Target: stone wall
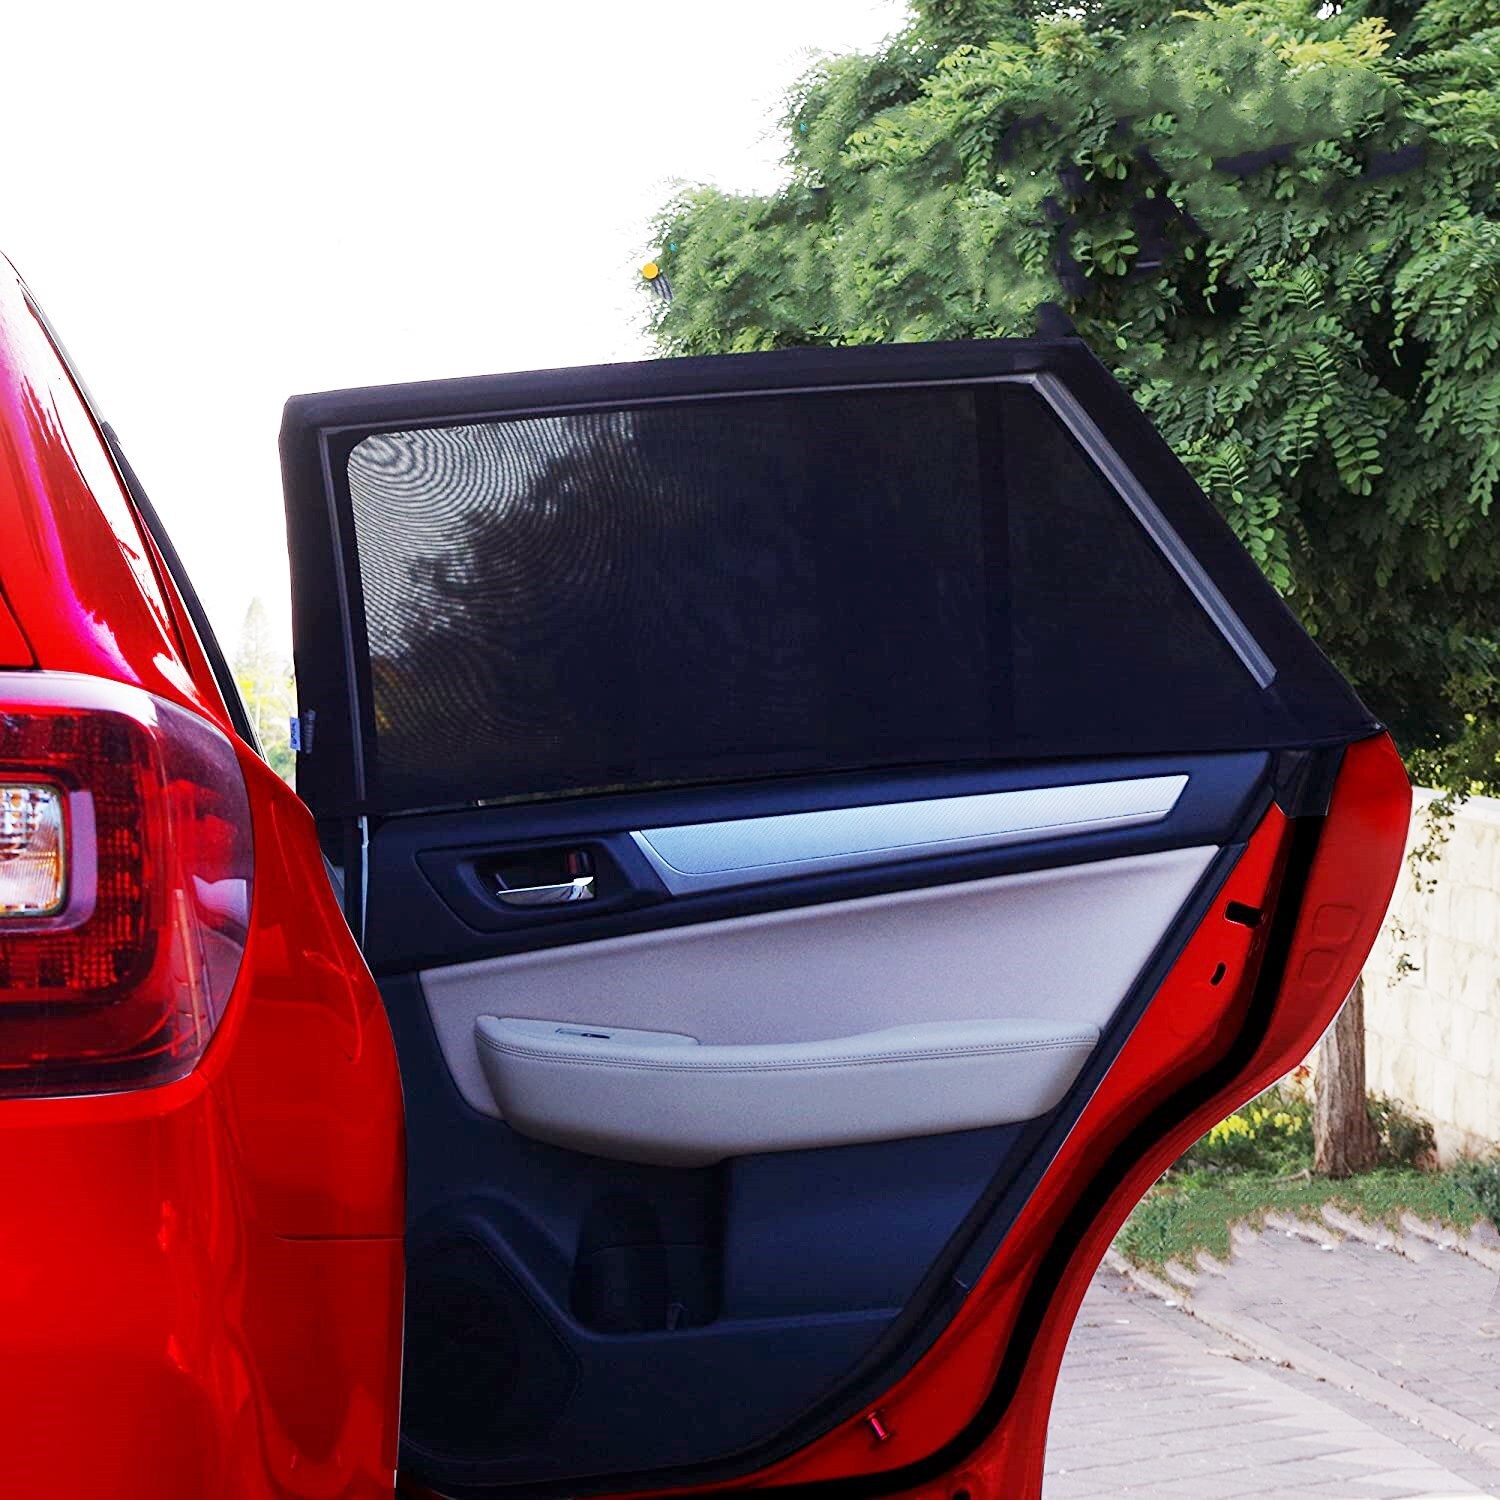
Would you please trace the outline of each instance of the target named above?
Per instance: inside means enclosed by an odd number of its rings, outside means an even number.
[[[1442,1160],[1500,1143],[1500,799],[1474,798],[1456,810],[1439,860],[1421,865],[1420,877],[1405,865],[1388,917],[1365,971],[1368,1087],[1399,1099],[1433,1121]],[[1409,849],[1426,839],[1432,793],[1417,792]]]

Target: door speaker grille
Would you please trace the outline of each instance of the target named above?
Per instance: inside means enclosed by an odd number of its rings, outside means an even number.
[[[402,1442],[434,1458],[476,1462],[511,1457],[537,1445],[562,1417],[577,1384],[576,1360],[550,1323],[486,1244],[472,1233],[458,1232],[413,1249],[409,1260],[402,1421]]]

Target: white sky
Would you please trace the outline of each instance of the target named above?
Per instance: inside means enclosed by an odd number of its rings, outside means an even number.
[[[637,268],[648,249],[645,226],[676,178],[750,190],[775,184],[781,143],[770,133],[780,95],[816,52],[870,48],[901,23],[900,0],[709,0],[663,7],[591,0],[525,5],[508,0],[224,5],[113,2],[96,10],[76,3],[14,7],[5,15],[0,120],[7,143],[0,241],[54,322],[155,502],[229,652],[251,596],[264,597],[279,631],[287,631],[287,580],[276,443],[281,404],[289,394],[347,386],[645,357]]]

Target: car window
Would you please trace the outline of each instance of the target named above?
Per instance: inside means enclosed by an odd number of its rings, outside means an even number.
[[[1207,751],[1257,739],[1266,697],[1125,503],[1038,394],[1028,385],[992,383],[721,398],[377,433],[353,447],[347,470],[374,709],[372,784],[388,800],[427,805],[788,774],[1115,752]]]

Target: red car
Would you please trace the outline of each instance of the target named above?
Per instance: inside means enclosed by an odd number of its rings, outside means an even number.
[[[1303,1057],[1351,986],[1381,921],[1402,853],[1409,785],[1390,739],[1305,635],[1139,411],[1076,339],[796,351],[471,379],[292,399],[282,435],[299,690],[297,795],[263,764],[225,663],[148,499],[20,282],[0,265],[0,1487],[50,1500],[391,1496],[392,1491],[467,1500],[773,1488],[798,1500],[893,1495],[971,1500],[1038,1495],[1052,1385],[1085,1284],[1133,1202],[1195,1136]]]

